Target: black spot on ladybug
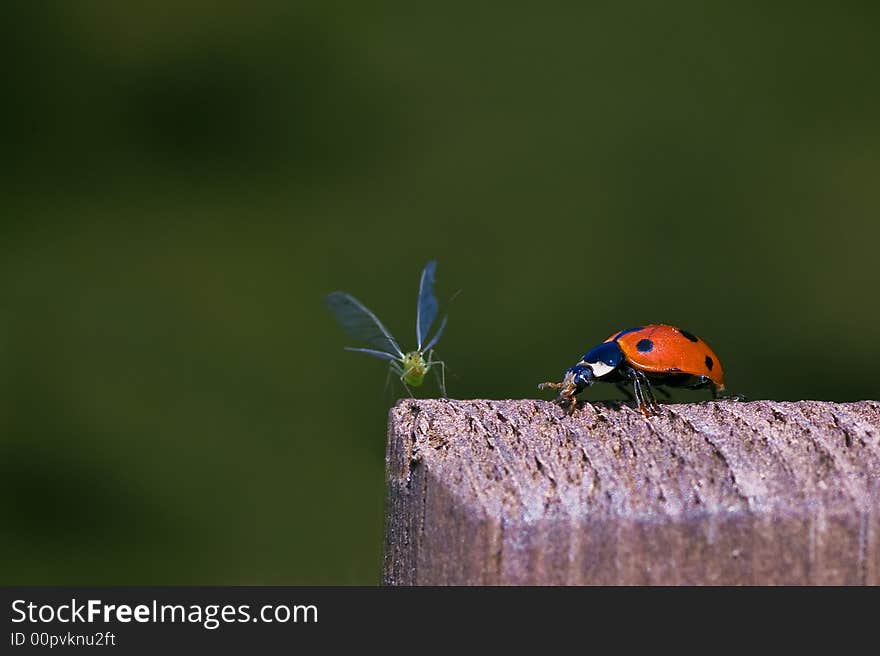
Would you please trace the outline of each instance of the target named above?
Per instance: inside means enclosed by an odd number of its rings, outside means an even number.
[[[691,333],[687,331],[680,329],[679,331],[684,337],[692,342],[695,342],[699,341],[697,337]],[[709,368],[711,369],[711,365]]]
[[[653,348],[653,342],[649,339],[641,339],[636,345],[638,352],[650,352]]]
[[[705,359],[705,363],[708,370],[710,371],[713,369],[714,363],[713,359],[709,356],[707,355]]]

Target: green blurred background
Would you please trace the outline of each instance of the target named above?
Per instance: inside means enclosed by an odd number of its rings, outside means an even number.
[[[436,256],[441,304],[460,288],[438,354],[449,363],[451,397],[535,397],[535,383],[556,378],[587,349],[617,329],[648,322],[678,323],[707,339],[723,360],[731,387],[753,398],[849,400],[878,397],[877,301],[880,188],[879,14],[876,3],[777,6],[743,2],[710,8],[703,3],[439,3],[213,3],[175,0],[149,3],[8,3],[4,4],[2,136],[2,293],[0,297],[0,563],[3,583],[373,584],[379,580],[383,508],[383,452],[388,397],[383,362],[341,350],[349,342],[323,306],[323,296],[334,288],[349,291],[372,307],[407,347],[412,345],[417,276],[425,261]],[[614,390],[598,386],[586,398],[616,397]]]

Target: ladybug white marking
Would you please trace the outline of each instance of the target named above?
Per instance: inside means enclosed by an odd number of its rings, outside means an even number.
[[[618,367],[609,365],[601,361],[598,361],[594,363],[589,363],[585,361],[582,361],[578,364],[590,367],[593,373],[594,377],[598,378],[602,377],[615,370]]]

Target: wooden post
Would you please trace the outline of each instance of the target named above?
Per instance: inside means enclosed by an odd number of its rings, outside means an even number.
[[[880,402],[837,403],[823,402],[726,401],[663,405],[662,415],[648,419],[627,405],[582,403],[571,417],[551,402],[524,400],[500,401],[404,400],[390,410],[386,463],[387,497],[383,582],[390,585],[443,584],[880,584]]]

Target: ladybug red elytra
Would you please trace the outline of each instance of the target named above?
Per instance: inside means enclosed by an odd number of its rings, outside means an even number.
[[[659,411],[659,407],[652,391],[652,385],[693,389],[710,388],[714,399],[726,392],[722,366],[712,349],[702,340],[688,331],[667,324],[653,324],[616,332],[600,345],[588,351],[578,363],[566,371],[562,383],[547,382],[539,385],[539,389],[552,388],[560,390],[558,401],[573,411],[576,405],[576,395],[597,381],[614,383],[632,400],[627,384],[632,384],[639,408],[646,417]]]

